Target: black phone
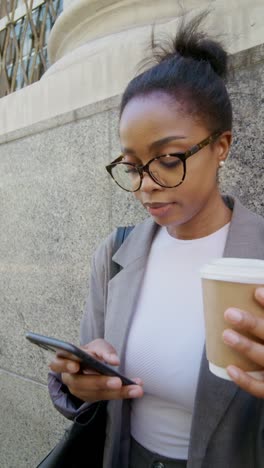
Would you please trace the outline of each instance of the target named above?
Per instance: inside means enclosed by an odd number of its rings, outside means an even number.
[[[42,335],[31,332],[26,333],[26,337],[30,342],[36,344],[41,348],[56,353],[60,356],[59,357],[71,359],[76,360],[81,363],[81,369],[89,368],[103,375],[118,377],[121,379],[123,385],[135,385],[136,383],[126,377],[122,375],[113,368],[105,363],[100,361],[78,347],[68,342],[63,341],[55,338]]]

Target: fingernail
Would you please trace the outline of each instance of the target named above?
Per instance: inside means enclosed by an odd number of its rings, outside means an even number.
[[[119,361],[119,356],[118,358],[117,354],[113,353],[110,353],[109,356],[111,360]]]
[[[130,391],[129,389],[128,396],[131,398],[135,398],[139,396],[139,392],[138,389],[131,389]]]
[[[230,345],[235,345],[239,343],[239,337],[236,333],[231,330],[225,330],[223,333],[223,338],[224,342]]]
[[[255,297],[258,299],[264,299],[264,287],[259,287],[261,288],[257,288],[255,293]]]
[[[67,370],[70,372],[76,372],[78,368],[76,364],[74,363],[68,363],[67,366]]]
[[[225,318],[228,318],[231,322],[236,323],[237,323],[241,322],[243,317],[241,312],[237,309],[232,308],[228,309],[227,309],[225,313]]]
[[[114,378],[116,377],[108,379],[106,383],[108,387],[112,389],[116,389],[121,387],[121,382],[119,378]]]
[[[230,365],[227,369],[228,373],[230,376],[230,377],[235,379],[235,380],[239,378],[239,373],[236,368],[235,368],[231,366]]]
[[[143,385],[143,381],[139,378],[132,378],[131,380],[137,384],[139,385]]]
[[[119,360],[118,356],[114,353],[107,353],[105,356],[106,360],[109,361],[119,361]]]

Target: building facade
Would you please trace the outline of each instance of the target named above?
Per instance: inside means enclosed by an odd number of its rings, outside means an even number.
[[[0,186],[1,200],[0,209],[2,228],[0,235],[1,280],[0,285],[0,389],[1,393],[0,414],[0,465],[6,468],[35,466],[60,437],[67,423],[53,408],[49,400],[46,383],[48,356],[25,341],[25,333],[30,330],[78,343],[79,323],[88,289],[89,266],[92,253],[101,240],[118,225],[134,223],[144,218],[145,214],[129,194],[119,191],[108,178],[104,166],[118,154],[118,110],[120,95],[128,80],[135,75],[138,63],[145,55],[153,24],[157,32],[174,32],[182,12],[174,0],[64,0],[64,8],[54,25],[48,41],[49,65],[41,79],[0,99]],[[229,160],[222,172],[222,190],[237,195],[248,207],[264,215],[263,191],[264,65],[264,1],[228,0],[185,0],[184,7],[189,16],[211,5],[212,10],[205,27],[224,42],[230,53],[235,72],[228,85],[234,108],[234,140]]]

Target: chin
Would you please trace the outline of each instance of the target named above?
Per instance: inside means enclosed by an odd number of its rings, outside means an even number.
[[[178,218],[179,219],[172,219],[168,217],[157,217],[151,216],[152,218],[159,226],[164,227],[174,226],[178,226],[185,223],[184,221]]]

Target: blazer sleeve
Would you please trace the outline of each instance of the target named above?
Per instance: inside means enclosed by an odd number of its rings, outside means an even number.
[[[89,288],[89,292],[80,326],[80,342],[82,346],[97,338],[104,338],[104,323],[106,311],[108,282],[110,278],[112,256],[113,254],[113,248],[116,232],[115,230],[99,247],[96,251],[93,257],[92,262]],[[48,387],[51,399],[55,408],[68,419],[74,419],[85,412],[92,404],[91,402],[85,402],[77,398],[70,393],[66,385],[62,382],[60,374],[53,372],[49,372],[48,377]],[[93,405],[96,411],[96,405]]]

